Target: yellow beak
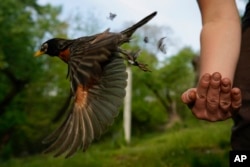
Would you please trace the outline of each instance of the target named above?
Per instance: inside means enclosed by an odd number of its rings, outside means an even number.
[[[38,51],[33,55],[36,57],[38,57],[44,54],[44,52],[39,50],[40,51]]]

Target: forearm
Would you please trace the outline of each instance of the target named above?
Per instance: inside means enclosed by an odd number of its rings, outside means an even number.
[[[234,73],[236,66],[238,58],[240,47],[240,28],[237,24],[232,21],[223,21],[225,22],[213,23],[209,23],[203,27],[201,34],[201,61],[200,74],[208,73],[212,74],[214,72],[220,72],[223,77],[227,77],[232,80],[233,80]]]
[[[224,8],[220,10],[220,4],[218,1],[222,0],[217,0],[217,8],[209,9],[209,4],[206,10],[202,8],[202,0],[201,0],[201,6],[200,4],[203,20],[203,24],[200,41],[201,45],[201,59],[200,76],[205,73],[209,73],[211,74],[215,72],[220,72],[222,75],[222,77],[226,77],[233,80],[234,72],[236,67],[240,49],[241,34],[240,19],[238,15],[238,12],[233,5],[226,6],[224,2]],[[208,0],[212,3],[213,0]],[[205,3],[209,3],[207,0]]]

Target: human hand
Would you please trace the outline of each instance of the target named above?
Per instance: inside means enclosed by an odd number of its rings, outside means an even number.
[[[220,121],[225,120],[229,118],[238,111],[241,106],[241,92],[239,88],[231,88],[231,81],[227,78],[221,78],[221,73],[216,72],[211,75],[209,74],[204,74],[201,78],[198,84],[197,88],[191,88],[186,91],[182,94],[181,98],[184,103],[188,105],[194,115],[199,119],[210,121]]]

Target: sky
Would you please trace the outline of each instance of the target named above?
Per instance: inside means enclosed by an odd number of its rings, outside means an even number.
[[[199,38],[201,27],[201,18],[198,6],[196,0],[52,0],[38,0],[38,3],[42,5],[49,3],[56,6],[61,5],[63,10],[61,17],[63,19],[67,19],[68,16],[77,11],[80,14],[89,11],[96,13],[100,19],[106,20],[107,28],[114,29],[126,22],[135,22],[141,19],[154,11],[158,12],[157,16],[147,24],[168,27],[171,29],[170,34],[165,34],[171,36],[170,40],[175,41],[173,45],[169,46],[170,54],[175,54],[180,49],[186,46],[190,47],[195,51],[199,51]],[[237,6],[240,12],[244,11],[244,7],[245,3],[244,0],[236,0]],[[107,21],[110,12],[117,14],[117,17],[112,21]]]

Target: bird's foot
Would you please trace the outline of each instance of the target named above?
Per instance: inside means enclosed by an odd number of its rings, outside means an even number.
[[[128,52],[125,50],[119,49],[119,52],[126,56],[125,58],[128,62],[130,64],[134,66],[136,66],[140,68],[142,70],[146,72],[149,72],[147,71],[151,72],[152,71],[147,68],[148,65],[143,63],[141,63],[135,60],[138,58],[138,57],[140,53],[140,50],[138,50],[135,52]]]

